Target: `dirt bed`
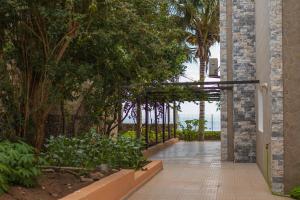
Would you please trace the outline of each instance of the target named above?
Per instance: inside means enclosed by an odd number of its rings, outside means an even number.
[[[38,181],[38,185],[33,188],[27,188],[15,186],[10,188],[8,192],[0,197],[0,200],[56,200],[65,196],[71,193],[92,183],[96,181],[92,179],[83,181],[78,177],[74,175],[69,173],[57,172],[53,172],[51,173],[46,173],[41,176]],[[104,175],[107,176],[112,173],[108,173]]]

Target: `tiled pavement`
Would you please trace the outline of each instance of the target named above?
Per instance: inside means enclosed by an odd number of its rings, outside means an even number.
[[[272,195],[256,164],[235,164],[231,162],[220,162],[220,142],[180,142],[153,156],[151,159],[160,159],[164,161],[164,170],[162,171],[132,195],[128,200],[274,200],[287,199]]]

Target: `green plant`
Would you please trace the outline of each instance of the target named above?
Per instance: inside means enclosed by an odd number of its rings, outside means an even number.
[[[139,140],[134,138],[129,132],[127,136],[120,136],[116,138],[110,138],[106,136],[96,133],[95,130],[91,130],[90,132],[78,137],[69,138],[65,136],[51,137],[45,147],[44,157],[51,165],[62,166],[68,166],[90,168],[94,168],[102,164],[106,164],[113,168],[141,168],[145,160],[141,152],[143,147],[143,143]]]
[[[290,196],[295,199],[300,200],[300,186],[295,187],[290,193]]]
[[[196,119],[192,119],[194,120],[187,120],[183,123],[180,123],[180,125],[181,131],[178,131],[179,138],[186,141],[192,141],[199,140],[199,134],[198,130],[199,126],[202,127],[202,126],[205,127],[205,121],[200,120]]]
[[[122,136],[127,137],[134,139],[136,138],[136,131],[127,131],[123,133],[122,132]]]
[[[156,134],[154,130],[150,130],[149,133],[149,144],[151,145],[156,143]],[[127,131],[123,133],[121,133],[122,136],[127,137],[134,139],[136,138],[136,131],[135,131],[129,130],[131,131]],[[158,144],[159,143],[163,141],[163,136],[162,132],[158,132],[157,137],[158,142],[157,140]],[[141,140],[143,144],[145,140],[145,129],[143,129],[142,131]],[[165,134],[165,138],[167,141],[168,134],[166,129]],[[171,129],[171,134],[173,134],[173,129]]]
[[[40,163],[44,162],[42,159],[38,158],[35,154],[34,148],[25,143],[20,141],[18,142],[11,142],[6,140],[1,142],[0,143],[0,193],[7,191],[10,185],[15,185],[15,184],[24,186],[28,187],[36,185],[36,178],[42,173],[38,167]]]
[[[146,161],[142,154],[141,150],[143,149],[143,142],[141,142],[137,139],[132,139],[127,137],[119,136],[115,142],[114,148],[112,149],[113,151],[113,156],[116,160],[114,163],[115,166],[120,168],[133,168],[137,169],[142,167],[145,163]]]
[[[220,140],[221,135],[221,131],[205,131],[204,138],[205,136],[205,140]]]

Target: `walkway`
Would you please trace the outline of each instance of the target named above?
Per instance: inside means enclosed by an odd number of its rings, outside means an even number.
[[[261,174],[256,164],[234,164],[231,162],[220,162],[220,142],[180,142],[154,155],[151,159],[162,159],[164,162],[164,170],[162,171],[145,185],[133,194],[128,200],[217,200],[279,200],[284,198],[271,195],[270,191]]]

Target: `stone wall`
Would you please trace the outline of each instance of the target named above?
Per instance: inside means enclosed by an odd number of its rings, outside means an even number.
[[[269,45],[270,49],[270,60],[271,72],[270,76],[271,86],[271,99],[272,97],[271,111],[271,163],[272,191],[278,193],[283,193],[284,189],[283,181],[284,169],[284,153],[283,122],[283,80],[282,71],[283,67],[282,58],[282,0],[269,0],[270,18],[270,41]]]
[[[221,53],[220,58],[221,59],[220,63],[220,67],[221,81],[227,81],[227,36],[227,11],[226,6],[227,8],[226,0],[220,0],[220,55]],[[221,159],[225,161],[228,160],[228,144],[227,125],[228,121],[227,120],[227,95],[225,90],[223,93],[222,91],[221,102]]]
[[[233,80],[252,80],[256,79],[255,72],[256,74],[255,67],[256,62],[255,55],[255,8],[253,0],[233,0],[233,76]],[[240,85],[235,85],[233,92],[233,115],[234,137],[234,158],[235,162],[256,162],[256,130],[255,97],[256,86],[253,84],[242,84]]]
[[[290,81],[291,75],[284,80],[283,75],[283,42],[282,38],[283,28],[282,11],[283,9],[282,0],[267,0],[268,16],[267,22],[269,33],[269,37],[264,37],[260,39],[268,40],[265,46],[261,44],[259,46],[267,47],[268,55],[266,54],[263,60],[261,59],[258,64],[269,68],[262,71],[268,76],[259,75],[256,77],[256,42],[255,0],[220,0],[221,54],[221,80],[229,80],[231,73],[233,80],[254,80],[258,78],[269,85],[264,99],[270,103],[264,103],[269,118],[268,123],[264,123],[264,130],[262,134],[269,134],[270,146],[270,168],[271,172],[270,179],[272,191],[276,193],[284,193],[284,180],[287,180],[284,175],[284,170],[285,157],[288,158],[289,154],[285,154],[284,139],[284,91],[283,82]],[[228,91],[222,95],[222,108],[221,112],[222,134],[222,160],[228,159],[228,154],[231,140],[230,133],[229,111],[233,110],[233,124],[234,144],[234,162],[256,162],[256,140],[257,136],[256,121],[256,85],[248,84],[250,85],[235,85],[233,91],[233,100],[234,104],[231,107]],[[232,31],[228,33],[228,14],[229,12],[228,3],[232,1]],[[230,67],[228,63],[232,59],[232,72],[229,71]],[[230,56],[230,46],[232,43],[232,57]],[[232,33],[232,41],[230,40],[229,33]],[[260,144],[265,145],[269,142],[265,141]],[[267,64],[262,62],[268,60]],[[294,31],[295,35],[299,32]],[[285,136],[289,134],[285,132]],[[263,150],[263,147],[258,149]]]

